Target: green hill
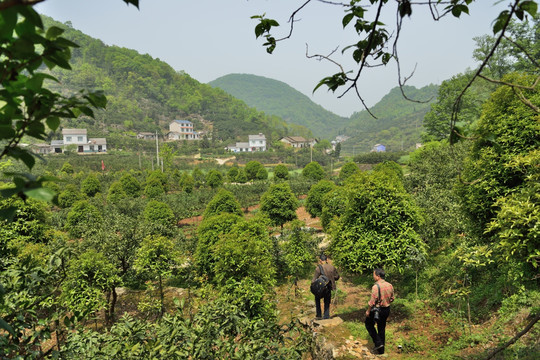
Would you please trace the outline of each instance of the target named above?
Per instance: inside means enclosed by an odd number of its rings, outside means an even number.
[[[65,29],[64,36],[81,47],[73,50],[71,64],[72,70],[55,69],[52,74],[60,80],[59,84],[53,83],[49,86],[60,92],[74,92],[80,89],[103,89],[108,99],[107,110],[96,113],[96,119],[83,117],[71,122],[64,120],[63,127],[86,127],[93,136],[113,133],[132,134],[142,131],[156,131],[166,133],[170,122],[175,119],[191,119],[195,124],[196,130],[212,129],[216,138],[227,141],[249,134],[262,132],[271,141],[288,134],[305,134],[308,130],[298,126],[288,124],[277,116],[267,115],[250,107],[240,100],[234,98],[224,91],[199,82],[183,72],[177,72],[168,64],[147,54],[143,55],[134,50],[108,45],[73,28],[69,24],[62,24],[44,16],[46,27],[54,25]]]
[[[398,87],[394,88],[369,110],[378,118],[374,118],[365,110],[353,114],[348,125],[340,130],[340,134],[352,137],[342,144],[342,151],[348,154],[364,152],[369,152],[375,144],[382,144],[386,146],[386,151],[414,150],[416,143],[422,142],[420,135],[423,130],[422,126],[424,116],[430,109],[431,104],[436,100],[438,85],[429,85],[418,89],[412,86],[405,86],[404,91],[409,98],[423,102],[415,102],[405,99]]]
[[[279,116],[289,123],[301,125],[310,129],[315,136],[327,138],[337,135],[339,129],[347,125],[348,119],[337,115],[316,104],[303,94],[283,82],[259,76],[246,74],[230,74],[219,78],[209,83],[212,87],[221,88],[233,96],[244,101],[249,105],[270,115]]]

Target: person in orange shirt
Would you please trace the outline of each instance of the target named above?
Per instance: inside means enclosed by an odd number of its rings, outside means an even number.
[[[390,311],[390,305],[394,300],[394,290],[392,284],[385,281],[385,270],[378,268],[373,271],[373,279],[376,281],[372,288],[371,297],[368,303],[368,308],[366,312],[365,326],[375,345],[374,352],[380,354],[384,354],[385,336],[385,330],[386,324]],[[377,329],[375,329],[375,324],[377,324]],[[378,315],[374,314],[378,311]]]

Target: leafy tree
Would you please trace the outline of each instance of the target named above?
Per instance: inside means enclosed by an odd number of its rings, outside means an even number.
[[[115,287],[121,285],[121,280],[115,267],[106,259],[104,255],[92,249],[89,249],[78,257],[71,260],[68,264],[67,276],[65,281],[62,286],[62,299],[68,309],[74,313],[76,320],[83,320],[87,315],[105,308],[106,320],[110,325],[114,319],[114,312],[116,299]],[[111,293],[115,293],[115,295],[111,297]],[[109,302],[110,299],[114,300]]]
[[[73,167],[70,163],[66,161],[62,166],[61,170],[59,171],[62,173],[68,174],[70,175],[74,173],[74,171]]]
[[[236,182],[243,184],[247,182],[248,180],[248,178],[245,170],[246,169],[240,168],[238,172],[238,174],[236,178]]]
[[[311,180],[318,181],[322,180],[325,176],[326,175],[324,170],[321,165],[317,162],[313,161],[306,165],[302,171],[302,175],[306,178]]]
[[[243,220],[233,225],[229,233],[221,237],[216,244],[214,252],[215,260],[214,271],[217,283],[223,285],[230,281],[239,282],[248,278],[261,285],[266,289],[270,289],[275,283],[274,275],[276,270],[273,265],[268,231],[263,223],[256,219],[248,221]]]
[[[140,194],[141,189],[141,185],[137,179],[131,174],[129,173],[125,173],[120,179],[119,181],[121,185],[124,192],[130,197],[138,197]]]
[[[194,185],[198,188],[204,186],[205,177],[203,173],[200,169],[201,168],[196,167],[195,170],[194,168],[191,175],[194,181]]]
[[[156,178],[155,178],[148,181],[144,190],[144,194],[149,198],[155,198],[165,194],[165,191],[162,184],[160,180]]]
[[[341,151],[341,142],[338,142],[335,147],[335,149],[333,155],[336,159],[339,159]]]
[[[69,232],[72,237],[80,237],[87,231],[98,224],[102,221],[102,215],[96,207],[85,200],[80,200],[73,205],[67,216],[66,224],[66,228]]]
[[[419,210],[415,205],[398,178],[383,172],[375,171],[371,174],[359,173],[350,178],[346,186],[348,201],[346,211],[336,222],[331,231],[331,241],[330,250],[336,263],[342,268],[352,272],[360,272],[377,267],[393,267],[402,270],[407,260],[407,252],[410,247],[421,250],[425,247],[420,237],[416,232],[422,221]]]
[[[302,228],[304,224],[298,220],[294,220],[290,226],[290,233],[286,233],[285,236],[286,241],[283,245],[284,256],[287,267],[287,273],[293,277],[293,281],[296,293],[298,279],[312,269],[312,265],[315,258],[316,244],[308,233],[304,232]]]
[[[167,174],[159,170],[155,170],[155,171],[150,172],[147,178],[146,177],[146,182],[148,183],[152,181],[157,180],[161,183],[161,185],[165,192],[168,190],[168,178]]]
[[[247,176],[248,181],[250,181],[258,179],[257,174],[262,170],[260,169],[265,170],[263,165],[259,162],[254,160],[248,162],[245,167],[245,171]]]
[[[180,178],[179,182],[179,186],[181,190],[187,192],[187,193],[191,193],[195,184],[195,182],[193,178],[189,173],[185,172],[183,172]]]
[[[175,225],[175,219],[174,214],[168,204],[154,200],[149,201],[144,210],[144,217],[145,221],[152,224],[153,223],[161,225],[165,227],[170,227]]]
[[[269,189],[261,198],[261,211],[269,216],[272,225],[279,225],[283,230],[283,225],[287,222],[297,218],[296,211],[298,207],[298,201],[292,191],[288,183],[280,183],[271,185]]]
[[[149,236],[143,240],[140,247],[136,252],[136,257],[134,267],[137,272],[150,276],[158,280],[161,309],[160,307],[160,315],[163,316],[165,309],[164,302],[163,279],[167,277],[171,272],[174,266],[181,263],[181,257],[172,241],[162,236]]]
[[[211,281],[215,276],[213,267],[216,260],[214,253],[215,251],[215,245],[221,237],[230,232],[232,227],[239,222],[243,218],[236,214],[224,213],[204,218],[197,230],[198,239],[194,259],[195,265],[200,275],[206,275]]]
[[[274,169],[274,181],[278,182],[281,181],[287,181],[289,178],[289,172],[288,168],[284,165],[282,164],[278,164]]]
[[[538,126],[538,112],[531,108],[529,104],[540,104],[540,96],[538,92],[524,89],[520,90],[523,97],[528,100],[524,101],[517,91],[510,87],[502,86],[493,93],[485,105],[475,133],[476,139],[473,146],[471,155],[466,161],[462,177],[465,183],[471,184],[461,186],[460,194],[465,203],[467,212],[478,234],[482,236],[488,223],[495,217],[499,209],[494,205],[499,198],[510,195],[515,192],[519,192],[530,183],[525,181],[529,174],[520,166],[516,166],[514,161],[517,156],[525,156],[540,146],[540,134]],[[535,81],[535,76],[512,74],[502,79],[508,82],[522,84],[526,86]]]
[[[68,208],[72,206],[76,201],[83,200],[83,195],[79,191],[79,190],[74,184],[69,184],[65,186],[63,191],[58,194],[58,205],[63,208]]]
[[[174,158],[178,153],[177,151],[173,151],[173,149],[166,143],[162,143],[159,150],[159,155],[160,159],[162,159],[165,169],[169,169],[172,167]]]
[[[101,191],[101,184],[98,178],[94,173],[90,173],[81,184],[81,192],[88,196],[89,197],[93,197],[97,193]]]
[[[209,171],[206,177],[206,184],[212,188],[213,189],[219,187],[223,184],[223,176],[221,172],[217,170],[214,169]]]
[[[376,164],[373,168],[374,171],[378,171],[379,172],[388,174],[389,176],[393,176],[397,178],[400,182],[402,182],[404,178],[403,171],[402,167],[400,165],[393,161],[383,161],[382,163]]]
[[[121,182],[117,181],[112,183],[109,189],[107,197],[107,201],[110,203],[118,203],[119,201],[128,197]]]
[[[204,212],[203,216],[205,218],[224,213],[234,214],[239,216],[243,215],[241,207],[239,203],[236,199],[232,193],[224,189],[220,189],[208,204]]]
[[[330,228],[331,221],[340,217],[344,214],[347,207],[348,201],[347,193],[346,188],[340,187],[335,187],[334,189],[326,193],[322,199],[321,224],[324,230],[328,232]]]
[[[227,177],[229,182],[235,182],[239,172],[239,168],[237,166],[233,166],[228,170],[227,175]]]
[[[339,173],[339,178],[341,181],[345,181],[347,179],[351,176],[360,171],[359,167],[353,162],[347,162],[341,169]]]
[[[258,180],[267,180],[268,178],[268,171],[263,167],[262,167],[257,171],[256,178]]]
[[[320,180],[317,184],[313,185],[308,193],[305,206],[307,212],[313,217],[319,217],[322,215],[323,201],[324,196],[329,192],[335,188],[335,184],[328,180]]]

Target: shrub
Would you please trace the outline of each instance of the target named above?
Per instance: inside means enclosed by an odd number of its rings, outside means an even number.
[[[313,161],[306,165],[302,171],[302,175],[306,178],[314,181],[318,181],[322,180],[325,176],[325,172],[321,165],[317,162]]]
[[[243,216],[242,210],[239,203],[236,199],[232,193],[224,189],[220,189],[214,197],[208,204],[204,212],[204,217],[206,218],[214,215],[218,215],[222,213],[226,213],[235,214],[239,216]]]
[[[306,201],[305,207],[307,212],[313,217],[319,217],[322,215],[323,201],[324,196],[329,192],[335,188],[335,184],[328,180],[321,180],[311,188],[308,194]]]
[[[279,181],[287,181],[289,178],[289,172],[288,168],[284,165],[282,164],[278,164],[274,169],[274,181],[278,182]]]
[[[97,193],[101,191],[101,184],[95,173],[90,173],[81,184],[81,189],[82,193],[83,193],[89,197],[92,197]]]

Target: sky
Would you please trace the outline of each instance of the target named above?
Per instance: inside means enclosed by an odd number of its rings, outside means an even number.
[[[327,55],[336,49],[335,58],[347,71],[355,68],[349,52],[342,55],[342,49],[359,40],[351,25],[344,30],[341,24],[344,8],[314,0],[297,15],[292,38],[279,43],[273,54],[267,54],[262,39],[255,39],[254,28],[257,23],[251,16],[263,14],[278,21],[281,26],[275,33],[276,39],[289,33],[289,16],[306,1],[303,0],[140,0],[140,7],[128,6],[121,0],[46,0],[35,7],[37,11],[62,22],[70,21],[73,27],[110,45],[130,48],[164,61],[178,71],[184,71],[199,82],[206,83],[231,73],[253,74],[282,81],[311,98],[314,102],[339,115],[347,117],[363,109],[362,102],[351,92],[338,99],[341,92],[332,93],[322,86],[313,94],[313,89],[322,78],[339,72],[339,68],[330,62],[307,58],[305,53]],[[506,5],[505,1],[479,0],[470,5],[470,16],[463,14],[460,20],[449,16],[435,23],[425,6],[413,6],[412,18],[405,18],[398,48],[401,61],[402,75],[408,75],[416,68],[414,75],[406,84],[420,87],[431,84],[438,84],[456,74],[477,66],[472,56],[474,45],[473,37],[491,33],[492,21]],[[392,62],[385,67],[370,69],[360,77],[360,93],[369,107],[374,105],[393,88],[398,86],[396,64]],[[390,25],[395,23],[395,15],[389,11],[382,14],[382,21]],[[395,9],[394,0],[389,0],[389,4]]]

